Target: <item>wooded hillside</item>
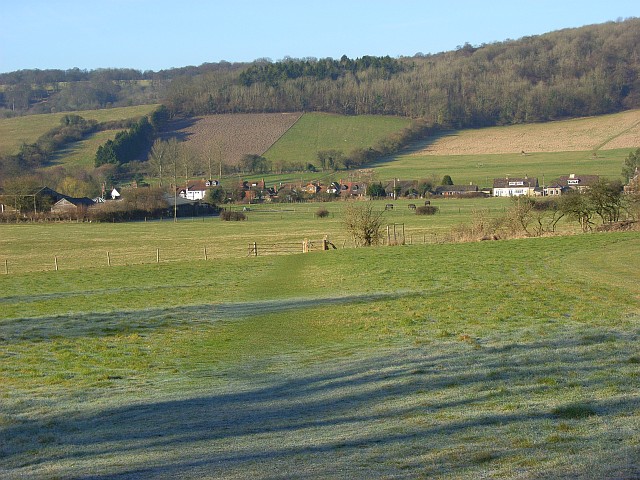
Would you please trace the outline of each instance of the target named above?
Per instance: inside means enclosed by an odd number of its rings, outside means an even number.
[[[465,44],[454,51],[400,58],[366,56],[359,59],[286,58],[278,62],[262,59],[249,64],[223,62],[157,72],[142,72],[128,69],[23,71],[0,75],[0,106],[11,111],[56,111],[162,100],[176,115],[202,115],[215,113],[321,111],[345,114],[381,114],[413,117],[446,127],[474,127],[544,121],[561,118],[603,114],[640,107],[640,19],[632,19],[557,31],[543,35],[476,46]]]
[[[454,51],[433,55],[422,55],[394,60],[387,58],[369,62],[357,62],[344,57],[340,60],[286,59],[275,64],[266,62],[255,64],[241,73],[210,73],[173,80],[165,100],[172,111],[187,114],[219,113],[233,111],[263,112],[313,110],[350,114],[381,114],[420,117],[431,123],[454,127],[473,127],[543,121],[560,118],[603,114],[640,106],[640,18],[621,22],[612,22],[475,47],[467,44]]]

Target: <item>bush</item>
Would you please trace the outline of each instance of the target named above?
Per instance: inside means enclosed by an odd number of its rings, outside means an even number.
[[[418,215],[435,215],[438,211],[438,207],[429,205],[424,205],[426,206],[420,206],[416,208],[415,213]]]
[[[315,216],[319,218],[324,218],[328,217],[330,213],[326,208],[322,207],[323,208],[319,208],[315,213]]]
[[[230,211],[224,210],[226,211],[221,212],[220,216],[221,220],[226,221],[242,221],[246,220],[246,216],[244,213],[236,211]]]

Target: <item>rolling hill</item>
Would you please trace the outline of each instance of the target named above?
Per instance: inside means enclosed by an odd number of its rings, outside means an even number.
[[[457,184],[472,183],[490,187],[493,178],[509,176],[535,176],[549,180],[562,175],[573,173],[601,175],[612,178],[620,178],[622,163],[630,151],[640,147],[640,110],[632,110],[615,114],[543,123],[448,131],[415,145],[404,153],[376,165],[376,171],[381,178],[397,178],[406,179],[429,178],[440,179],[445,175],[450,175]]]

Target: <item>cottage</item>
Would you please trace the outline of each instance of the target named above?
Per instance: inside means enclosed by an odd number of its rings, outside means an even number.
[[[366,191],[366,185],[353,182],[343,182],[341,181],[339,185],[339,190],[338,194],[342,197],[357,196],[364,196]]]
[[[557,182],[550,185],[546,186],[543,187],[543,196],[558,196],[565,192],[565,187],[564,187]]]
[[[493,197],[501,197],[520,196],[524,195],[529,196],[533,196],[539,188],[537,178],[530,178],[526,177],[522,178],[510,178],[502,178],[494,179],[493,186]]]
[[[565,190],[576,190],[580,192],[583,192],[588,189],[599,181],[599,175],[583,175],[569,174],[571,175],[562,176],[558,178],[557,183]]]
[[[177,192],[180,197],[192,201],[205,199],[206,195],[209,190],[218,186],[219,182],[216,180],[206,180],[201,180],[188,182],[184,187],[179,187]]]

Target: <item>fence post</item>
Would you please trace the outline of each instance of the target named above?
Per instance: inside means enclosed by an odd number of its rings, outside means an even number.
[[[55,271],[58,271],[58,263],[57,256],[54,256],[54,261]]]
[[[107,258],[108,266],[111,267],[111,263],[110,252],[107,252]]]
[[[160,252],[158,247],[156,250],[156,263],[159,263],[160,261]]]
[[[9,272],[8,271],[8,260],[6,258],[4,261],[5,273],[7,276]]]
[[[207,253],[207,248],[205,245],[203,249],[204,251],[204,259],[206,262],[208,258]]]

